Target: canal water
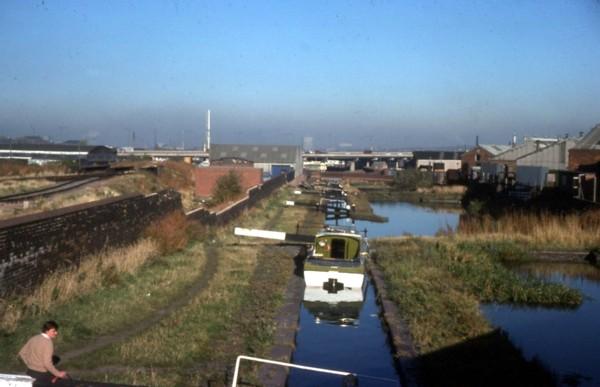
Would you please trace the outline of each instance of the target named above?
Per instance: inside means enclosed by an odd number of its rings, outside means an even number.
[[[300,314],[300,327],[296,337],[297,346],[293,356],[293,363],[350,372],[358,375],[358,385],[376,387],[400,386],[399,377],[395,368],[390,346],[381,322],[372,283],[368,281],[362,294],[345,296],[340,293],[341,300],[329,299],[318,302],[313,299],[303,302]],[[459,214],[448,211],[436,211],[406,203],[372,203],[372,208],[377,215],[386,216],[390,220],[386,223],[377,223],[360,221],[356,222],[357,229],[362,230],[367,227],[369,238],[407,234],[418,235],[434,235],[439,229],[448,227],[455,228],[458,223]],[[342,386],[341,376],[328,375],[301,370],[291,369],[288,379],[288,386],[294,387],[315,386]],[[305,293],[305,301],[309,298]]]
[[[482,311],[491,323],[508,333],[510,339],[516,347],[520,348],[527,359],[537,358],[550,370],[558,376],[561,385],[582,386],[600,386],[600,269],[586,263],[534,263],[513,268],[524,275],[532,275],[549,281],[561,283],[569,287],[580,290],[584,295],[583,305],[576,309],[559,309],[522,307],[495,304],[483,305]]]

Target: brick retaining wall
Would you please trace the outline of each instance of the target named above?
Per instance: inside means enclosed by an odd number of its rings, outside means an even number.
[[[83,256],[95,253],[108,246],[116,246],[134,242],[141,234],[146,226],[158,217],[174,210],[181,210],[181,199],[179,193],[170,190],[145,196],[136,194],[122,196],[35,214],[18,217],[0,222],[0,295],[14,292],[19,293],[36,285],[48,274],[61,267],[78,264]]]
[[[213,213],[203,209],[189,212],[187,216],[189,220],[196,221],[204,224],[213,225],[217,224],[220,225],[225,224],[239,216],[244,211],[252,207],[261,200],[269,196],[274,191],[285,184],[285,183],[294,179],[294,171],[287,174],[283,174],[271,179],[256,187],[249,189],[246,197],[223,210],[217,213]]]
[[[180,194],[171,190],[149,195],[132,194],[64,208],[0,221],[0,297],[9,293],[21,293],[40,283],[46,275],[60,268],[79,264],[81,258],[107,248],[132,243],[140,237],[146,226],[158,218],[172,211],[182,211]],[[247,197],[217,214],[202,210],[194,211],[188,214],[188,219],[209,225],[224,224],[235,218],[261,200],[267,197],[275,190],[294,178],[294,172],[285,175],[281,175],[249,190]]]

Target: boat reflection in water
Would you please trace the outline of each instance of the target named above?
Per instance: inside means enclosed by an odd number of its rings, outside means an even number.
[[[315,236],[315,241],[309,251],[304,267],[305,290],[303,299],[305,308],[314,316],[317,322],[324,322],[342,325],[357,325],[360,311],[364,298],[366,282],[364,265],[369,253],[367,238],[356,232],[355,227],[327,226]]]
[[[326,289],[321,289],[314,287],[306,287],[304,292],[303,303],[304,308],[314,317],[317,324],[322,323],[343,326],[353,326],[355,327],[359,325],[359,317],[365,297],[366,280],[361,287],[344,289],[339,291],[331,292]]]

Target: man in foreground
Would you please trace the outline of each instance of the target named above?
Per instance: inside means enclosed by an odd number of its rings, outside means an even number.
[[[60,371],[53,365],[53,356],[54,348],[52,340],[56,338],[58,334],[58,324],[53,321],[47,321],[42,327],[42,333],[29,339],[23,348],[19,351],[19,355],[26,365],[28,369],[26,373],[30,376],[35,379],[34,386],[65,386],[70,383],[65,383],[68,376],[65,371]]]

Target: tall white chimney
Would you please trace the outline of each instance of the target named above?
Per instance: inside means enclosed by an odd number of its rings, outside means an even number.
[[[209,151],[210,149],[210,131],[211,121],[210,114],[210,110],[208,110],[207,113],[207,125],[206,144],[206,151]]]

